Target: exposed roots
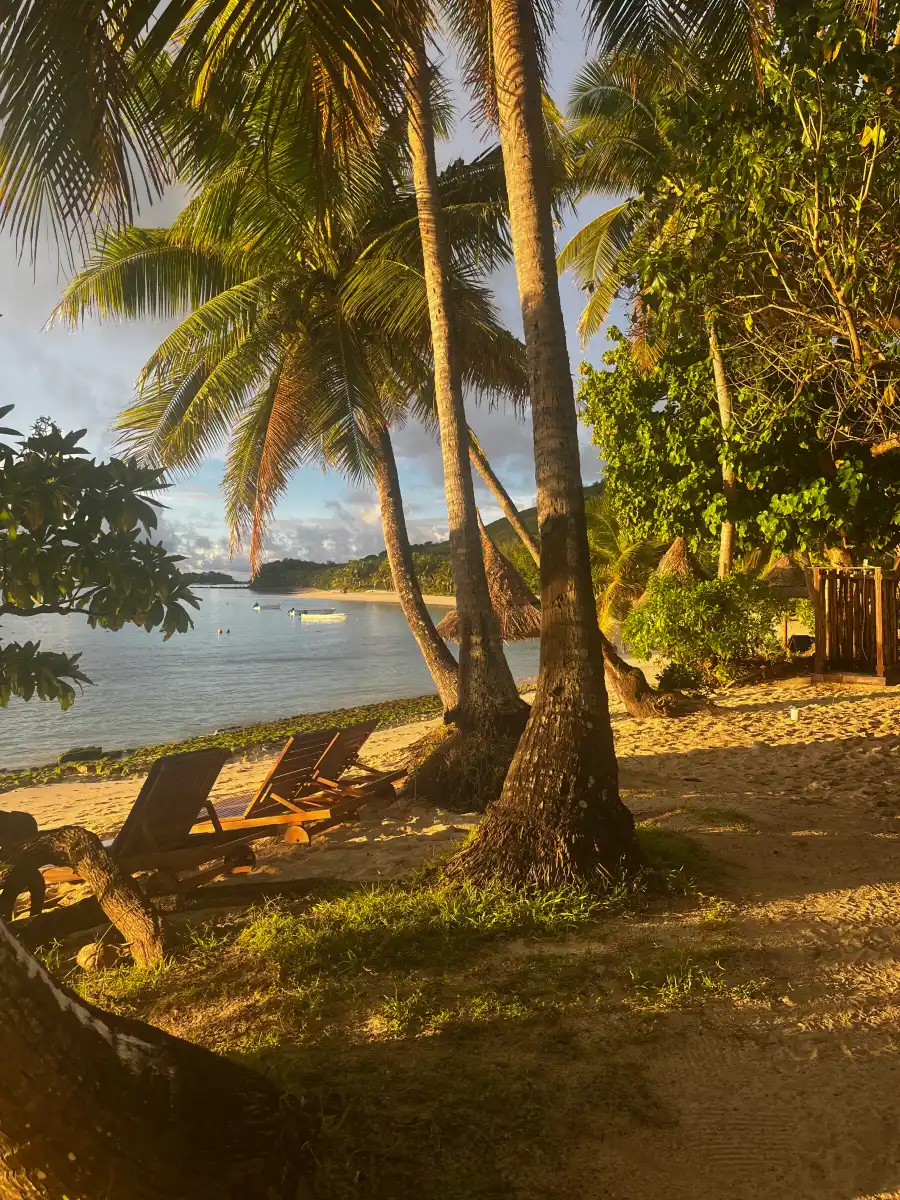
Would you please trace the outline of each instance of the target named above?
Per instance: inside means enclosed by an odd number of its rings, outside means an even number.
[[[603,714],[580,711],[563,695],[548,692],[538,700],[511,767],[500,800],[491,807],[472,840],[462,848],[447,867],[448,879],[464,879],[478,887],[499,882],[515,887],[532,886],[544,889],[572,886],[605,887],[634,874],[643,866],[632,816],[619,797],[617,769],[607,717],[604,730]]]
[[[409,773],[401,794],[406,799],[418,799],[455,812],[483,811],[498,798],[519,740],[519,734],[490,733],[482,729],[462,730],[452,727],[446,727],[428,734],[412,747],[408,761]]]

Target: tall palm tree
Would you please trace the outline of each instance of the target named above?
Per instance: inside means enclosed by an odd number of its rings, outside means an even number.
[[[589,297],[578,325],[584,344],[601,329],[615,295],[630,282],[635,296],[631,340],[635,356],[651,365],[661,352],[660,325],[641,303],[642,279],[633,280],[636,256],[651,243],[678,246],[680,239],[697,235],[680,220],[679,192],[673,188],[660,197],[653,189],[676,170],[679,102],[693,93],[730,86],[739,92],[754,87],[749,63],[737,62],[728,78],[722,78],[728,64],[720,61],[714,71],[700,53],[706,47],[693,45],[661,63],[650,53],[616,52],[588,62],[576,78],[570,112],[574,122],[574,137],[580,148],[576,170],[583,191],[637,193],[593,219],[568,242],[557,259],[560,271],[570,270]],[[733,411],[732,389],[713,311],[694,315],[706,339],[714,376],[722,436],[722,474],[726,508],[720,531],[719,576],[732,573],[735,548],[735,526],[731,512],[737,493],[737,479],[726,449]],[[678,320],[684,320],[683,306],[679,305]],[[706,297],[712,307],[715,296]]]
[[[472,840],[451,864],[450,871],[480,882],[495,878],[552,886],[575,880],[593,879],[637,866],[639,856],[632,817],[621,801],[605,683],[603,651],[592,586],[577,433],[577,420],[556,269],[550,180],[543,119],[539,29],[532,0],[491,0],[490,17],[493,81],[510,210],[510,225],[522,310],[532,407],[541,553],[541,658],[535,701],[499,799]]]
[[[448,710],[457,702],[457,665],[434,629],[415,578],[388,426],[412,407],[430,421],[434,406],[429,321],[414,200],[410,186],[394,176],[403,165],[389,139],[383,149],[380,173],[370,169],[371,185],[336,207],[327,230],[309,217],[303,192],[295,203],[293,159],[280,159],[267,180],[260,179],[253,154],[236,152],[168,230],[131,229],[102,239],[89,263],[71,282],[55,314],[72,324],[89,314],[134,318],[191,313],[157,349],[139,377],[135,403],[119,420],[130,446],[146,459],[171,470],[190,467],[223,440],[230,442],[224,484],[234,547],[249,539],[251,564],[260,562],[268,518],[295,465],[315,458],[356,479],[373,476],[378,486],[387,551],[404,611]],[[498,324],[490,299],[478,279],[477,259],[503,250],[504,230],[494,211],[491,177],[496,155],[489,152],[473,164],[452,164],[440,179],[452,240],[448,279],[467,367],[465,383],[475,390],[518,399],[525,389],[521,345]],[[477,202],[487,184],[488,202]]]
[[[525,709],[503,651],[499,626],[491,602],[478,527],[463,390],[463,372],[450,272],[451,252],[439,193],[431,105],[431,72],[423,36],[412,42],[408,49],[408,139],[416,197],[433,346],[435,399],[440,433],[448,516],[450,551],[460,643],[460,695],[452,718],[464,733],[475,729],[488,745],[494,741],[494,732],[508,727],[522,729]]]

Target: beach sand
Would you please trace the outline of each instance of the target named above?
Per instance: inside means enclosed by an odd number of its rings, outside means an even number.
[[[624,798],[639,818],[664,821],[673,828],[690,829],[705,806],[745,809],[751,820],[778,828],[803,814],[811,831],[825,810],[831,825],[840,812],[850,823],[881,798],[893,804],[894,790],[885,793],[886,776],[896,778],[900,762],[900,691],[832,686],[818,687],[791,680],[722,692],[712,708],[680,719],[634,721],[613,700],[613,723]],[[449,813],[434,803],[392,802],[364,807],[359,824],[335,828],[310,847],[286,846],[276,842],[259,843],[260,870],[289,877],[326,876],[348,879],[384,879],[398,876],[449,845],[477,824],[478,815]],[[124,819],[141,784],[134,778],[92,782],[73,780],[20,789],[3,797],[2,808],[30,811],[42,827],[79,823],[103,835],[114,832]],[[372,766],[395,765],[400,754],[440,722],[434,719],[376,732],[367,743],[362,758]],[[214,800],[250,798],[271,767],[275,756],[226,763],[213,790]],[[788,717],[792,705],[801,709],[796,725]],[[888,826],[900,837],[900,821]],[[877,816],[884,821],[890,814],[887,808]]]
[[[342,603],[346,601],[364,601],[380,603],[399,604],[399,598],[396,592],[372,589],[348,592],[343,593],[333,590],[305,588],[294,591],[291,595],[307,599],[338,601]],[[441,595],[424,594],[423,599],[426,604],[433,607],[447,607],[451,608],[455,606],[455,598]]]
[[[551,944],[522,937],[498,953],[491,967],[500,981],[526,971],[534,955],[551,955],[581,974],[595,1003],[551,1026],[572,1059],[569,1074],[558,1070],[558,1102],[572,1117],[560,1154],[538,1148],[515,1194],[525,1200],[660,1200],[897,1200],[900,1059],[900,691],[811,686],[795,680],[726,692],[712,709],[685,718],[637,723],[616,710],[614,724],[623,796],[644,829],[661,829],[695,850],[687,872],[702,891],[598,924]],[[364,808],[359,824],[336,828],[310,847],[261,843],[258,869],[271,878],[330,877],[364,881],[393,878],[456,843],[480,818],[445,812],[438,805],[395,802]],[[108,832],[123,818],[140,784],[65,782],[8,794],[4,807],[28,808],[46,825],[74,820]],[[474,1046],[511,1078],[544,1067],[529,1055],[528,1030],[497,1020]],[[641,1009],[634,982],[650,963],[688,980],[688,994],[676,993],[671,1005]],[[367,761],[386,764],[435,721],[376,733],[365,748]],[[249,796],[272,760],[227,765],[216,788],[216,796]],[[395,1068],[404,1077],[441,1039],[404,1040]]]

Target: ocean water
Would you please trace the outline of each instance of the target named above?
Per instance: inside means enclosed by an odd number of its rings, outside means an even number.
[[[293,715],[435,692],[432,681],[398,605],[366,601],[308,600],[287,594],[265,595],[241,589],[197,588],[202,607],[193,614],[194,630],[164,642],[161,635],[128,626],[119,631],[91,630],[82,617],[4,618],[2,625],[3,640],[40,640],[43,648],[73,653],[82,650],[81,668],[93,680],[66,713],[54,702],[12,700],[0,713],[0,769],[54,762],[58,754],[75,746],[98,745],[109,751],[174,740],[230,726],[250,724]],[[508,658],[517,679],[537,675],[538,642],[526,642],[507,647]],[[307,623],[288,617],[290,607],[347,611],[347,620],[340,623]],[[252,611],[255,600],[281,606],[281,611]],[[431,610],[437,621],[447,610]]]

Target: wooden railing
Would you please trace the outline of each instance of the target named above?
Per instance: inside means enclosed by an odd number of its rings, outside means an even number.
[[[815,568],[814,576],[816,624],[815,663],[816,674],[867,675],[893,682],[900,673],[900,647],[898,629],[898,613],[900,609],[900,573],[876,568]]]

